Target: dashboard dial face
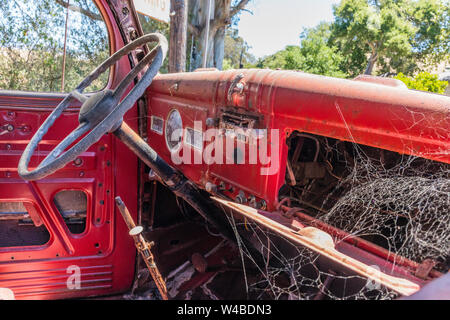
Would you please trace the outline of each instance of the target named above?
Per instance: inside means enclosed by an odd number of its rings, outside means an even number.
[[[167,146],[170,151],[176,151],[180,147],[182,140],[183,132],[183,128],[182,119],[180,114],[178,110],[173,109],[169,114],[167,119],[165,133],[165,138]]]

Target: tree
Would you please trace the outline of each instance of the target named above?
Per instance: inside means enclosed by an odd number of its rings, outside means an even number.
[[[171,0],[170,3],[170,13],[171,11],[170,26],[169,53],[168,57],[169,63],[168,61],[169,72],[182,72],[186,71],[186,57],[187,17],[187,0]]]
[[[446,0],[420,0],[415,3],[415,5],[410,8],[410,18],[417,29],[414,39],[415,45],[414,47],[418,49],[417,55],[421,60],[428,59],[434,63],[439,62],[444,58],[450,61],[449,57],[450,53],[450,3]]]
[[[341,63],[344,59],[335,46],[328,46],[330,34],[330,25],[326,23],[320,23],[317,27],[304,29],[300,36],[301,41],[300,46],[288,46],[284,49],[259,61],[256,66],[262,68],[293,70],[300,70],[306,72],[322,75],[337,77],[344,77],[348,75],[339,69]]]
[[[419,68],[419,64],[423,64],[430,59],[434,61],[448,55],[449,44],[448,33],[448,26],[449,22],[448,9],[442,0],[342,0],[340,4],[333,8],[335,20],[332,26],[332,35],[329,42],[337,46],[345,58],[342,62],[342,67],[346,66],[350,74],[354,76],[361,73],[372,74],[376,67],[381,73],[392,72],[403,72],[409,75]]]
[[[224,45],[224,56],[223,69],[237,69],[246,67],[256,63],[256,58],[248,51],[250,47],[243,38],[238,35],[238,31],[235,29],[227,29],[226,33]]]
[[[331,35],[330,24],[326,23],[320,23],[319,25],[313,28],[307,28],[301,33],[300,38],[301,39],[300,52],[303,57],[303,61],[301,66],[301,70],[307,72],[322,75],[337,77],[346,77],[347,73],[341,70],[340,66],[344,58],[339,52],[337,47],[328,43]]]
[[[221,70],[224,57],[225,35],[226,29],[229,25],[238,21],[240,13],[251,0],[216,0],[212,1],[212,7],[209,0],[189,0],[189,17],[188,28],[190,36],[190,71],[203,66],[203,59],[206,59],[206,67],[215,67]],[[209,18],[209,29],[207,22]]]
[[[65,23],[66,19],[67,1],[41,0],[37,1],[27,0],[0,0],[0,50],[0,88],[14,90],[47,91],[61,91],[61,84]],[[105,59],[109,56],[108,39],[106,27],[95,4],[88,0],[71,0],[67,43],[65,83],[64,91],[71,91],[90,72]],[[93,91],[104,88],[109,75],[105,73],[86,90]]]
[[[162,34],[167,38],[165,39],[170,39],[170,24],[153,19],[145,15],[138,13],[139,20],[143,30],[144,35],[145,34],[158,32]],[[159,71],[162,73],[167,73],[168,71],[168,66],[169,60],[165,59]],[[151,46],[150,49],[152,48]]]
[[[271,55],[259,60],[256,66],[260,68],[278,69],[291,70],[300,70],[302,69],[304,57],[302,56],[300,47],[291,45],[292,46],[286,46],[285,50],[281,50],[272,55]]]

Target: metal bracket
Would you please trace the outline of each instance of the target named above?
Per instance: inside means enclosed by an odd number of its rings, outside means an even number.
[[[425,259],[417,268],[415,274],[416,277],[423,279],[428,279],[430,273],[436,264],[436,262],[431,259]]]

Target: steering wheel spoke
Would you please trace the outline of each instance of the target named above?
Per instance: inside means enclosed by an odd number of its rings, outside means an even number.
[[[89,123],[83,122],[55,147],[38,166],[37,169],[39,169],[46,166],[53,161],[68,147],[93,127]]]
[[[76,89],[70,93],[70,96],[74,98],[80,102],[83,103],[87,100],[88,100],[88,97]]]
[[[47,176],[64,166],[85,151],[92,145],[101,139],[104,134],[116,128],[122,121],[124,115],[144,93],[161,66],[167,53],[167,41],[163,35],[154,33],[145,35],[131,42],[119,50],[101,64],[84,79],[55,109],[36,132],[21,156],[18,167],[18,173],[24,180],[36,180]],[[73,98],[83,103],[79,115],[80,125],[59,143],[34,170],[29,171],[28,167],[31,157],[46,133],[67,107]],[[84,89],[123,57],[139,47],[150,42],[157,42],[156,46],[133,68],[118,85],[115,90],[105,89],[88,96],[82,93]],[[139,80],[125,97],[120,101],[126,90],[134,80],[142,71],[143,73]]]

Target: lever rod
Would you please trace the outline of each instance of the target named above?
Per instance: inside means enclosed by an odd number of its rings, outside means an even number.
[[[163,300],[168,300],[168,296],[166,284],[155,263],[153,255],[151,251],[151,247],[153,246],[153,242],[150,243],[146,241],[142,234],[143,228],[140,226],[136,226],[127,208],[119,196],[115,198],[116,204],[129,230],[129,234],[133,237],[136,247],[138,251],[141,255],[160,293]]]

